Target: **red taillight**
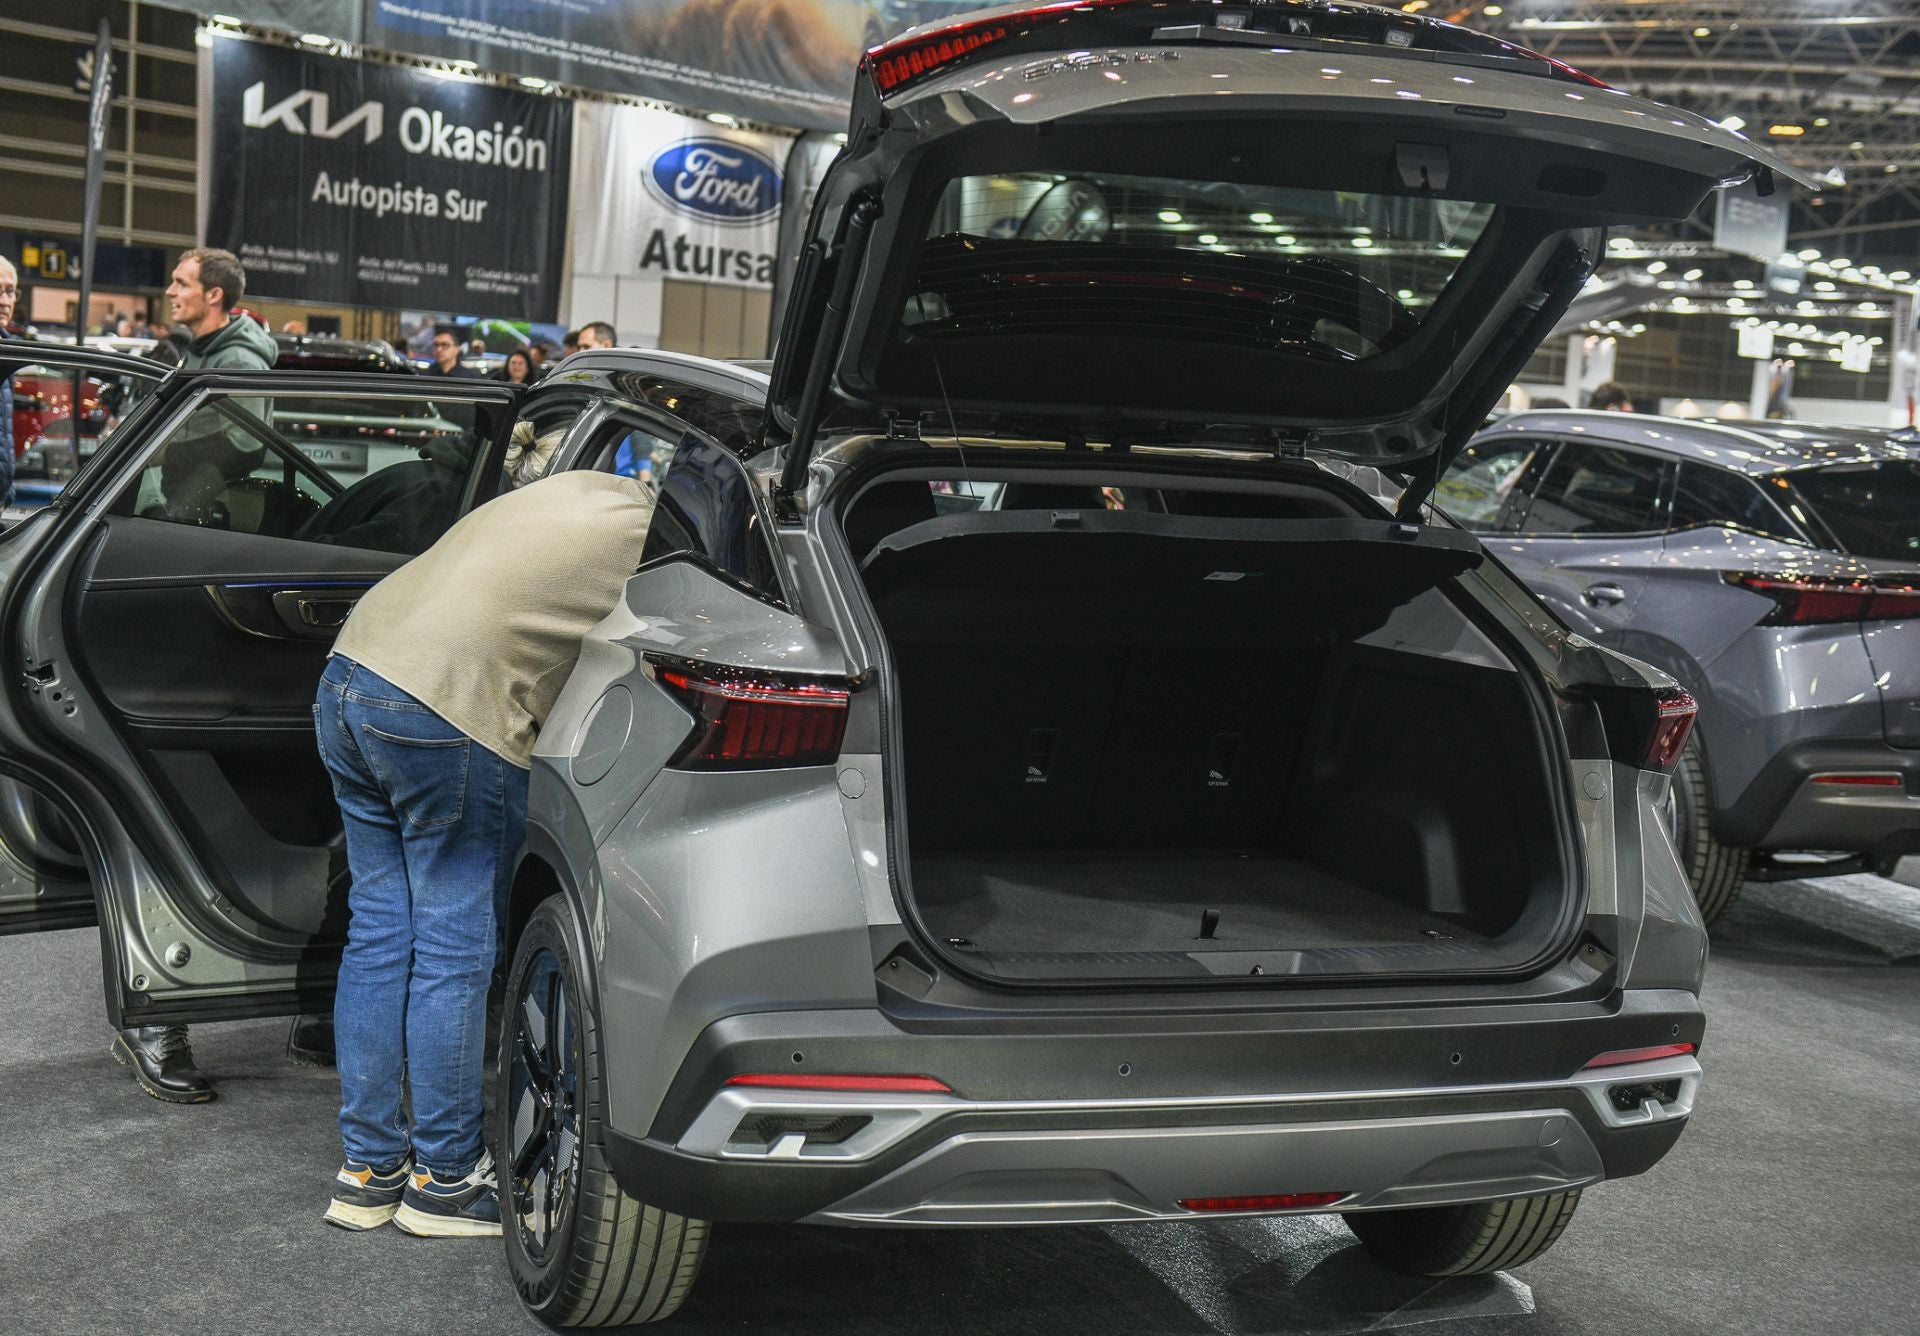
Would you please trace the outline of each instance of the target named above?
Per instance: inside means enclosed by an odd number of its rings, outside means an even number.
[[[683,769],[775,768],[830,764],[838,756],[845,727],[850,694],[844,686],[714,667],[655,663],[655,677],[695,715],[696,727],[668,765]]]
[[[1590,1060],[1581,1070],[1587,1070],[1639,1063],[1692,1054],[1697,1050],[1692,1042],[1683,1042],[1640,1048],[1605,1052]]]
[[[1765,625],[1800,625],[1892,620],[1920,617],[1920,586],[1909,578],[1873,581],[1849,581],[1796,576],[1729,572],[1726,581],[1770,598],[1777,606],[1761,622]]]
[[[1656,707],[1654,722],[1640,765],[1644,769],[1670,770],[1676,764],[1697,716],[1697,704],[1690,694],[1678,688],[1668,688],[1655,693]]]
[[[777,1072],[735,1075],[724,1083],[728,1086],[787,1089],[822,1092],[951,1094],[951,1088],[939,1080],[924,1076],[892,1075],[811,1074]]]
[[[1180,1199],[1178,1203],[1185,1210],[1197,1212],[1234,1212],[1312,1209],[1329,1206],[1351,1196],[1351,1192],[1311,1192],[1304,1193],[1211,1197]]]
[[[1871,787],[1904,787],[1904,778],[1897,774],[1857,774],[1835,773],[1811,775],[1810,782],[1818,784]]]

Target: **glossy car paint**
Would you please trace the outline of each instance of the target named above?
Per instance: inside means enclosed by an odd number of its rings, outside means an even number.
[[[1486,533],[1485,544],[1580,634],[1661,668],[1702,703],[1696,729],[1709,770],[1716,835],[1739,847],[1852,849],[1859,838],[1861,802],[1878,805],[1881,838],[1910,830],[1920,839],[1920,807],[1895,794],[1809,793],[1844,814],[1821,842],[1803,820],[1776,832],[1779,794],[1753,788],[1776,759],[1797,749],[1833,747],[1849,758],[1834,768],[1871,768],[1873,761],[1898,762],[1920,736],[1906,721],[1920,718],[1920,622],[1757,626],[1773,605],[1764,596],[1725,582],[1726,571],[1789,572],[1847,582],[1906,568],[1721,526],[1674,532],[1586,538]],[[1788,428],[1789,436],[1721,424],[1612,413],[1543,410],[1503,419],[1477,441],[1517,437],[1624,444],[1657,455],[1733,470],[1765,484],[1809,466],[1913,458],[1914,448],[1885,433]],[[1618,603],[1594,603],[1587,595],[1598,586],[1617,586],[1627,597]]]

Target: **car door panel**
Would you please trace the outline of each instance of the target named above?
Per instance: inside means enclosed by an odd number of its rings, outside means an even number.
[[[275,531],[240,532],[267,512],[242,506],[246,493],[307,487],[300,464],[271,455],[191,522],[155,508],[146,492],[171,440],[201,404],[223,392],[270,406],[276,431],[301,423],[300,408],[332,414],[317,435],[338,440],[357,410],[388,416],[359,428],[371,445],[350,459],[337,498],[354,490],[354,474],[392,474],[401,506],[413,489],[404,452],[366,464],[397,423],[436,447],[462,442],[460,511],[491,495],[516,391],[470,383],[434,388],[434,405],[395,392],[394,377],[227,373],[176,386],[138,441],[121,440],[92,473],[96,485],[72,495],[48,540],[0,567],[6,586],[6,671],[30,683],[20,708],[0,711],[0,756],[62,801],[98,838],[93,860],[111,969],[107,983],[110,1014],[150,1021],[274,1014],[326,1006],[345,922],[346,864],[337,808],[314,742],[310,704],[332,640],[355,600],[409,554],[306,536],[299,509],[283,507]]]

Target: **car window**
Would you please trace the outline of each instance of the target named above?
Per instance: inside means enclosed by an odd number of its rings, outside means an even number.
[[[1493,531],[1530,463],[1547,447],[1549,443],[1527,438],[1506,437],[1470,443],[1451,466],[1436,488],[1435,502],[1439,509],[1462,527],[1478,531]]]
[[[661,409],[698,430],[741,458],[754,453],[765,402],[744,387],[740,393],[717,390],[651,371],[614,372],[609,382],[625,398]]]
[[[1718,467],[1690,462],[1680,463],[1673,504],[1671,527],[1677,531],[1706,527],[1729,527],[1793,542],[1805,542],[1804,538],[1751,478]]]
[[[114,513],[249,534],[329,543],[411,555],[424,550],[457,519],[470,475],[486,454],[498,406],[468,402],[440,406],[413,396],[331,394],[313,395],[212,394],[167,433],[114,507]]]
[[[1885,460],[1871,463],[1837,465],[1795,472],[1789,476],[1791,489],[1837,537],[1845,551],[1862,557],[1920,563],[1920,462],[1909,460]]]
[[[71,369],[29,364],[12,373],[13,407],[12,423],[16,454],[16,505],[30,508],[48,503],[159,383],[160,367],[153,378],[90,368],[81,378],[81,410],[77,450],[72,412],[74,374]]]
[[[782,607],[788,606],[778,576],[778,569],[755,494],[754,485],[741,461],[730,451],[697,433],[689,432],[675,446],[670,465],[657,482],[656,504],[642,556],[643,563],[679,555],[691,555]]]
[[[1539,535],[1587,535],[1644,533],[1661,529],[1662,492],[1672,465],[1654,456],[1606,446],[1569,442],[1561,445],[1517,527],[1520,533]]]

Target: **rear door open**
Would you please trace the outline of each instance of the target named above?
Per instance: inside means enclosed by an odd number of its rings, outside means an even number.
[[[1305,5],[1188,6],[1122,2],[1097,8],[1001,12],[951,28],[908,34],[867,58],[846,152],[823,183],[773,376],[768,439],[792,444],[782,482],[794,489],[819,438],[866,430],[1082,440],[1114,450],[1195,439],[1281,453],[1315,448],[1429,480],[1470,434],[1593,271],[1607,226],[1687,217],[1717,185],[1791,172],[1745,140],[1693,115],[1631,97],[1514,47],[1392,12]]]

